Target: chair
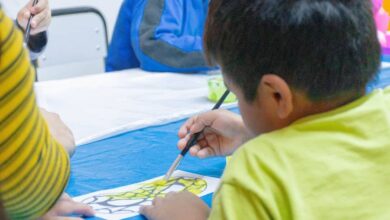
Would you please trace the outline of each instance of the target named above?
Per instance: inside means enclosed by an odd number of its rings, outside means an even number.
[[[100,73],[104,72],[105,60],[108,48],[108,38],[106,21],[100,11],[91,7],[74,7],[76,8],[56,9],[52,11],[52,22],[48,32],[49,34],[49,42],[44,52],[39,58],[37,64],[37,77],[38,81],[61,79],[84,75]]]

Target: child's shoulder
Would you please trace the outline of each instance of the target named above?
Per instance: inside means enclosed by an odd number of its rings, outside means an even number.
[[[284,163],[280,162],[285,158],[283,150],[281,145],[274,141],[272,139],[273,134],[267,134],[255,138],[249,141],[243,145],[233,154],[231,158],[227,163],[227,167],[224,174],[224,180],[240,185],[242,181],[247,182],[257,181],[259,177],[262,178],[266,175],[263,174],[269,172],[274,172],[281,169]]]

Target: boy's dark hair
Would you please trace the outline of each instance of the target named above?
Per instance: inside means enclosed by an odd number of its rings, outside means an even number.
[[[205,33],[205,46],[206,54],[210,63],[218,62],[222,68],[223,72],[243,91],[247,101],[253,101],[256,96],[257,87],[263,75],[269,73],[277,74],[285,80],[292,88],[305,92],[309,99],[313,101],[322,101],[329,100],[347,95],[356,96],[361,95],[369,81],[373,79],[379,69],[380,63],[380,46],[377,38],[375,25],[373,17],[371,0],[211,0]]]

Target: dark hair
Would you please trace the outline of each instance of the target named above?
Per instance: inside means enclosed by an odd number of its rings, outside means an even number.
[[[373,79],[379,69],[380,63],[380,46],[377,38],[375,24],[373,18],[371,0],[211,0],[205,33],[205,47],[206,55],[210,63],[219,63],[223,71],[243,91],[247,101],[251,101],[255,98],[258,85],[263,75],[269,73],[276,74],[284,79],[292,88],[305,92],[311,101],[329,100],[348,94],[354,96],[362,94],[368,82]]]

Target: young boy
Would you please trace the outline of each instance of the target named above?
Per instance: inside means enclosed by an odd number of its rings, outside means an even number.
[[[288,0],[211,0],[205,36],[206,51],[210,60],[218,63],[222,68],[225,82],[229,89],[237,95],[242,118],[223,110],[206,113],[190,119],[179,131],[179,149],[183,148],[189,135],[204,129],[203,136],[191,150],[191,154],[201,158],[234,154],[227,166],[220,186],[215,194],[211,211],[200,199],[188,192],[173,194],[155,200],[152,206],[143,207],[140,212],[150,219],[347,219],[390,219],[390,88],[365,95],[366,84],[376,76],[380,63],[380,48],[377,38],[370,0]]]

